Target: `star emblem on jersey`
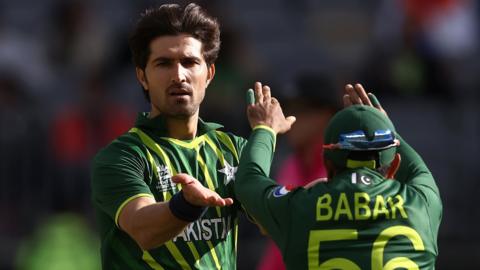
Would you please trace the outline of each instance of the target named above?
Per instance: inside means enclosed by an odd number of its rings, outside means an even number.
[[[224,166],[225,167],[219,170],[218,171],[225,174],[226,176],[224,180],[224,184],[226,185],[230,183],[230,181],[235,180],[235,174],[237,171],[238,167],[231,166],[225,159]]]

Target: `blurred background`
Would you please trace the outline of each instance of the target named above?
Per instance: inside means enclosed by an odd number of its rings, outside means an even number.
[[[479,68],[480,2],[473,0],[323,0],[262,0],[198,1],[222,24],[222,47],[217,64],[217,73],[201,109],[202,119],[224,123],[225,129],[246,137],[249,133],[245,112],[244,93],[256,80],[269,84],[289,112],[298,116],[296,131],[280,138],[273,173],[280,178],[288,174],[314,178],[325,172],[317,166],[324,124],[338,106],[343,86],[347,83],[360,82],[379,97],[402,135],[424,158],[437,180],[444,202],[444,216],[440,231],[437,269],[480,269],[480,233],[480,211],[475,206],[480,183],[477,177],[480,127]],[[140,12],[164,1],[92,0],[0,0],[0,269],[99,269],[99,245],[90,201],[89,172],[90,160],[97,150],[131,127],[138,111],[147,111],[149,107],[136,80],[126,39]],[[254,226],[241,220],[238,269],[261,269],[267,243]]]

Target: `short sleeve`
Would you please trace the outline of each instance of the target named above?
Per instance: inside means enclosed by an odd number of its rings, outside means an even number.
[[[92,165],[92,197],[95,207],[104,212],[115,221],[118,227],[118,217],[121,210],[128,202],[136,198],[144,196],[154,197],[145,181],[144,174],[146,170],[146,164],[145,159],[142,159],[139,149],[117,142],[112,144],[97,154]]]

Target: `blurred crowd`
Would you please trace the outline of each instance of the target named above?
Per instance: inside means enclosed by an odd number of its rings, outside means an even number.
[[[279,138],[274,175],[286,185],[304,185],[298,179],[311,180],[325,175],[323,169],[314,165],[320,163],[323,126],[339,105],[343,84],[360,82],[379,97],[402,135],[423,156],[437,180],[444,203],[444,216],[440,231],[438,269],[474,269],[480,267],[479,235],[474,233],[480,225],[480,211],[474,207],[478,183],[475,172],[478,166],[480,123],[480,2],[473,0],[348,0],[342,1],[276,0],[211,0],[197,2],[218,18],[222,27],[222,46],[216,66],[216,76],[209,89],[200,114],[203,119],[222,123],[228,131],[247,137],[250,131],[245,115],[244,93],[257,80],[269,84],[289,112],[297,116],[298,121],[291,134]],[[127,43],[128,33],[143,9],[166,1],[74,0],[0,1],[0,269],[99,269],[99,256],[94,217],[90,201],[89,172],[90,160],[99,149],[131,127],[138,111],[149,110],[135,76]],[[267,243],[252,223],[241,221],[238,269],[260,269]]]

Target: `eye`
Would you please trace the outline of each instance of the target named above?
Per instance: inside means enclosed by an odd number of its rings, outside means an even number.
[[[183,60],[182,58],[181,64],[185,67],[192,67],[192,66],[200,64],[200,61],[198,59],[194,58],[184,58]]]
[[[165,60],[160,60],[155,62],[155,66],[160,67],[166,67],[170,65],[171,63],[171,61]]]

